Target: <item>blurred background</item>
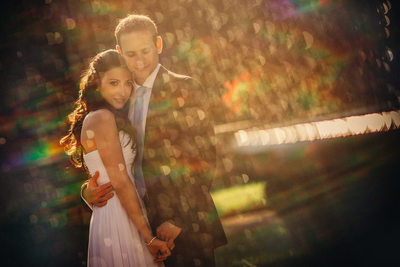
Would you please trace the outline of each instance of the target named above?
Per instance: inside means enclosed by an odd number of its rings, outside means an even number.
[[[154,19],[164,40],[164,49],[160,62],[175,72],[191,75],[201,81],[211,96],[218,150],[218,172],[212,189],[212,193],[228,237],[229,244],[216,250],[217,266],[274,266],[399,265],[397,242],[400,236],[398,213],[399,160],[400,90],[399,59],[399,5],[396,1],[380,0],[168,0],[163,1],[101,0],[16,0],[3,3],[1,18],[0,99],[0,147],[1,163],[0,226],[2,266],[85,266],[90,212],[79,198],[80,185],[87,178],[70,164],[57,142],[66,133],[65,119],[77,97],[79,78],[89,59],[97,53],[115,46],[113,33],[119,19],[131,13],[147,14]]]

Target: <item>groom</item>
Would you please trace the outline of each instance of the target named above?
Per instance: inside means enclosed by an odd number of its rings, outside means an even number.
[[[151,226],[158,238],[167,241],[173,251],[171,256],[164,262],[166,266],[215,266],[214,249],[227,243],[226,238],[211,196],[209,192],[215,165],[215,148],[211,139],[213,132],[209,117],[206,92],[197,81],[189,77],[174,73],[159,64],[159,55],[162,51],[163,45],[155,24],[149,17],[141,15],[129,15],[120,21],[115,30],[117,49],[123,57],[135,80],[135,94],[129,106],[128,117],[137,130],[137,145],[138,151],[134,173],[136,186],[146,205]],[[82,186],[82,195],[86,202],[98,206],[104,206],[113,195],[111,185],[107,184],[97,187],[95,176]]]

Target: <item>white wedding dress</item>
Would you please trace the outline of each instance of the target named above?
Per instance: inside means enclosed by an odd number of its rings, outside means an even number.
[[[91,267],[117,267],[130,266],[141,267],[147,266],[156,267],[163,266],[163,264],[157,264],[153,262],[153,257],[146,246],[142,237],[133,223],[129,218],[116,193],[114,191],[114,197],[108,200],[107,205],[100,207],[94,207],[90,223],[89,237],[88,260],[87,265]],[[100,175],[98,181],[99,186],[110,181],[104,165],[97,150],[94,150],[84,155],[84,161],[92,176],[98,170]],[[132,182],[134,182],[132,172],[132,165],[136,152],[131,147],[129,135],[120,130],[119,135],[127,172]],[[141,203],[143,212],[146,217],[146,212],[143,203]]]

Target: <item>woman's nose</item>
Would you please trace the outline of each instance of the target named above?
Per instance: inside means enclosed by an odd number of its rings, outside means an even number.
[[[122,83],[119,87],[118,91],[118,95],[121,97],[125,97],[127,95],[126,88],[127,86],[123,84]]]
[[[122,90],[122,95],[125,97],[129,96],[131,92],[132,88],[132,85],[128,83],[124,84],[122,89],[121,92]]]

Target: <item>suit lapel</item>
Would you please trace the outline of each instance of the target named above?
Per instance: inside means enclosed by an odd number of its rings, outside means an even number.
[[[157,137],[161,121],[160,120],[160,115],[168,109],[168,101],[172,101],[169,98],[165,97],[165,86],[167,82],[165,78],[168,74],[168,71],[165,67],[161,66],[154,82],[150,98],[147,116],[146,119],[146,123],[144,139],[144,150],[151,148],[151,145],[155,138]],[[146,152],[143,155],[143,165],[146,161]]]
[[[164,80],[163,76],[168,75],[168,70],[164,67],[161,65],[156,77],[156,78],[153,85],[152,93],[157,92],[159,92],[163,88],[165,83]]]

